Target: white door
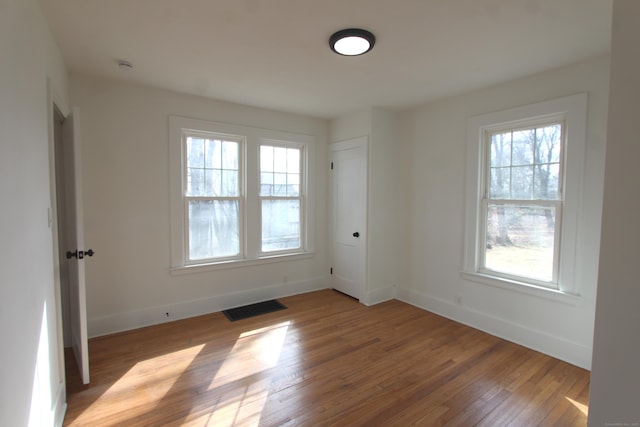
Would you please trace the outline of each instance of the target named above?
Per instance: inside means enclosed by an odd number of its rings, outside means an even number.
[[[367,237],[366,233],[367,213],[367,137],[363,137],[352,140],[331,144],[331,182],[332,194],[331,198],[332,214],[332,288],[361,300],[365,297],[366,285],[366,257]]]
[[[68,247],[66,257],[68,263],[69,277],[69,300],[71,344],[84,385],[89,383],[89,372],[85,276],[85,257],[93,255],[93,251],[86,251],[84,245],[84,236],[81,157],[78,117],[78,110],[74,108],[72,112],[68,115],[62,125],[64,166],[66,227],[67,233],[66,240]]]

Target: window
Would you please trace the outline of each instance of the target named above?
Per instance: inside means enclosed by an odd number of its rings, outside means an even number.
[[[465,275],[473,280],[513,285],[527,285],[570,293],[577,293],[577,287],[573,280],[576,249],[576,234],[585,150],[586,98],[583,94],[476,117],[469,120],[467,199],[468,206],[465,238]]]
[[[563,142],[563,122],[553,122],[537,126],[485,132],[482,148],[488,165],[483,169],[484,196],[482,202],[482,213],[479,270],[514,278],[527,278],[546,285],[557,282],[559,233],[561,229],[562,194],[561,189],[561,158]]]
[[[313,249],[312,217],[309,213],[312,209],[309,194],[312,190],[309,177],[308,156],[312,149],[313,137],[227,124],[209,122],[172,116],[169,121],[170,134],[171,234],[172,273],[183,269],[220,268],[247,263],[271,262],[286,257],[309,256]]]
[[[240,189],[240,149],[242,138],[211,134],[200,134],[186,131],[184,137],[185,163],[183,169],[185,177],[184,200],[187,213],[187,262],[191,263],[210,259],[221,259],[237,257],[241,253],[240,236],[240,224],[242,200]]]
[[[300,249],[301,243],[301,235],[300,231],[302,199],[301,188],[301,149],[267,145],[262,145],[260,149],[260,195],[262,219],[261,223],[262,235],[261,244],[262,252],[269,252]]]

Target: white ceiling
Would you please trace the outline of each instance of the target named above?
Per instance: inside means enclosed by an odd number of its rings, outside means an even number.
[[[108,77],[243,104],[328,118],[366,107],[402,109],[605,54],[609,51],[612,0],[40,0],[70,72]],[[374,49],[361,57],[341,57],[328,48],[328,38],[334,31],[349,27],[360,27],[372,31],[377,39]],[[131,60],[135,69],[124,72],[117,67],[117,59]]]

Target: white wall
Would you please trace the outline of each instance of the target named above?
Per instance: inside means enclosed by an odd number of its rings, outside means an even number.
[[[637,129],[640,118],[640,25],[640,3],[635,0],[614,0],[608,135],[607,141],[601,248],[599,271],[595,330],[589,413],[589,426],[618,425],[632,426],[640,424],[640,370],[638,365],[640,352],[640,312],[638,305],[640,298],[640,189],[640,171],[637,166],[637,161],[640,157],[640,137]]]
[[[368,305],[375,304],[393,298],[399,274],[398,263],[402,237],[406,222],[399,218],[405,207],[402,203],[405,187],[401,185],[404,166],[401,162],[401,143],[397,113],[379,108],[367,108],[333,119],[330,125],[330,141],[337,142],[367,135],[369,144],[368,173],[368,199],[367,280],[365,296],[362,302]]]
[[[265,299],[327,287],[328,266],[326,256],[326,173],[328,122],[324,120],[254,108],[96,78],[72,76],[71,99],[80,108],[83,151],[85,230],[85,243],[97,253],[86,261],[89,335],[93,336],[220,310]],[[316,204],[316,255],[309,259],[175,276],[170,275],[170,235],[168,115],[178,115],[193,118],[310,135],[315,136]],[[172,313],[167,320],[165,312]]]
[[[525,78],[404,112],[401,119],[403,138],[407,145],[404,161],[409,169],[408,185],[410,200],[407,248],[401,259],[404,274],[398,288],[397,298],[544,352],[586,368],[590,368],[602,197],[608,87],[608,57],[595,60]],[[580,208],[578,254],[578,280],[581,297],[574,305],[464,280],[460,274],[463,268],[464,233],[467,120],[473,116],[556,98],[581,92],[588,92],[587,156],[585,168],[584,195]],[[456,304],[456,297],[460,297],[460,304]]]
[[[0,426],[48,426],[61,421],[65,403],[63,376],[59,355],[54,277],[52,231],[49,227],[47,210],[50,206],[47,79],[51,79],[60,101],[66,102],[67,84],[66,70],[60,53],[52,37],[39,5],[35,0],[0,0],[0,198],[2,205],[0,212],[0,339],[3,348],[0,366]]]

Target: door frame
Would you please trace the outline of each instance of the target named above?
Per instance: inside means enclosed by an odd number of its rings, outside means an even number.
[[[58,217],[58,191],[56,179],[56,169],[57,165],[56,158],[55,113],[56,108],[66,119],[72,112],[54,85],[50,78],[47,78],[47,114],[48,136],[49,173],[50,195],[50,205],[48,209],[48,225],[51,230],[52,242],[53,281],[55,300],[57,338],[56,343],[58,358],[58,367],[60,382],[59,387],[61,395],[65,397],[65,411],[66,409],[66,378],[64,334],[62,288],[60,265],[63,255],[60,249],[59,222],[64,219]],[[88,338],[84,338],[84,347],[88,348]],[[53,344],[51,351],[55,351]]]
[[[56,107],[65,117],[69,114],[70,110],[56,89],[51,79],[47,77],[47,110],[48,132],[49,175],[50,191],[50,205],[48,209],[48,224],[51,229],[52,241],[53,275],[53,280],[55,300],[57,338],[56,343],[58,358],[58,367],[60,382],[61,395],[65,397],[64,409],[66,413],[66,379],[64,353],[64,338],[62,307],[60,260],[57,206],[56,168],[55,153],[55,133],[54,114]]]

